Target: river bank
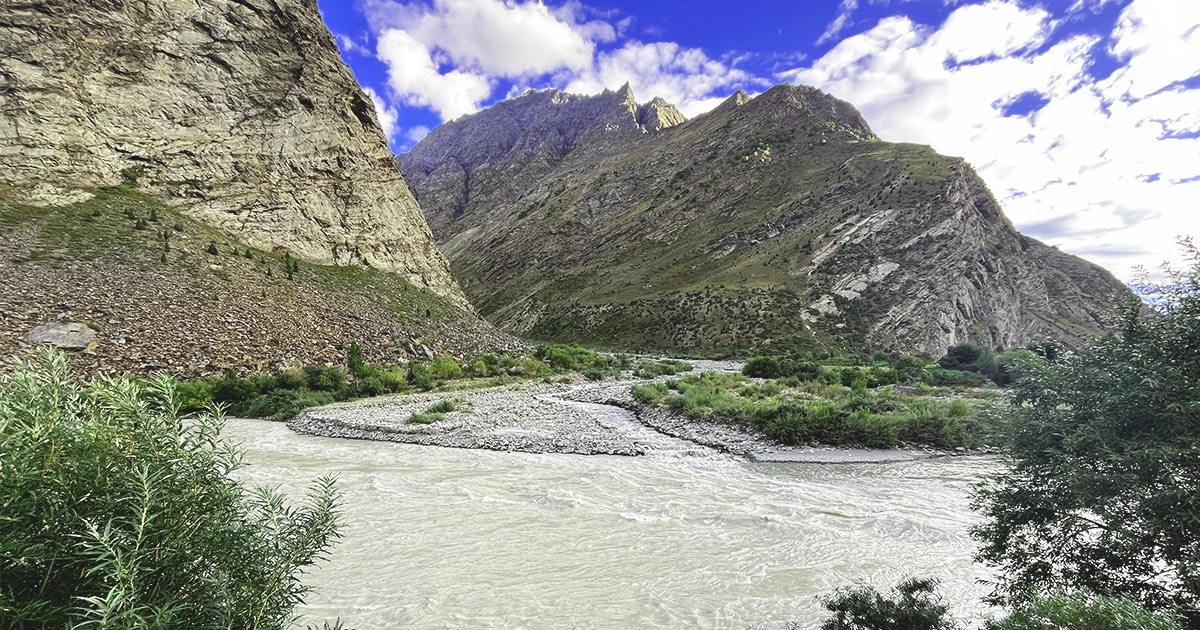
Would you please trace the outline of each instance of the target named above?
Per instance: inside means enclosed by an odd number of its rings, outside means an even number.
[[[563,382],[557,383],[529,382],[488,389],[381,397],[325,406],[305,411],[288,422],[288,427],[299,434],[348,439],[386,441],[418,445],[514,452],[637,456],[646,454],[660,435],[680,440],[700,449],[709,449],[758,462],[803,463],[888,463],[965,454],[920,447],[878,450],[808,446],[784,446],[747,427],[690,418],[669,409],[642,405],[633,398],[630,388],[648,380],[628,379],[597,383]],[[429,424],[411,423],[411,417],[445,401],[454,401],[459,409],[446,414],[443,420]],[[738,372],[738,363],[706,361],[696,364],[697,372]]]

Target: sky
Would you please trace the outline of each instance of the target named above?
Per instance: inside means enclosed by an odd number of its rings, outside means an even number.
[[[753,96],[778,83],[811,84],[855,105],[883,140],[928,144],[943,154],[964,157],[978,170],[1019,231],[1102,265],[1124,280],[1135,279],[1139,266],[1153,272],[1163,261],[1181,261],[1177,238],[1200,233],[1200,0],[765,0],[662,2],[605,0],[317,0],[344,58],[373,101],[394,152],[405,153],[433,127],[532,89],[556,88],[587,95],[630,83],[640,103],[659,95],[691,117],[707,111],[741,88]]]

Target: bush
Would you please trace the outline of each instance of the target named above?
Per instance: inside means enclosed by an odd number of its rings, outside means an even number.
[[[332,392],[339,392],[345,388],[347,375],[340,367],[332,366],[325,366],[307,365],[303,369],[308,387],[313,390]]]
[[[987,630],[1040,630],[1064,628],[1095,630],[1182,630],[1180,623],[1168,615],[1152,613],[1133,601],[1126,599],[1077,594],[1037,598],[1027,606],[1001,621],[988,623]]]
[[[234,405],[250,399],[258,394],[258,390],[254,384],[247,380],[239,378],[233,370],[227,370],[222,378],[210,381],[210,386],[213,402],[229,405]]]
[[[426,363],[420,362],[416,362],[410,365],[409,372],[409,380],[415,388],[427,391],[435,388],[436,384],[431,367]]]
[[[295,368],[289,368],[275,373],[275,384],[277,388],[286,389],[298,389],[307,386],[307,377],[303,370]]]
[[[540,347],[536,354],[537,358],[544,360],[552,369],[562,371],[580,371],[593,365],[597,359],[597,354],[589,349],[574,345],[553,345]]]
[[[649,383],[645,384],[637,385],[632,388],[632,394],[635,400],[643,404],[654,405],[660,404],[667,395],[669,391],[668,386],[664,383]]]
[[[980,347],[970,343],[961,343],[948,348],[946,355],[938,360],[938,365],[945,370],[970,371],[977,371],[977,363],[985,352]]]
[[[177,393],[179,397],[182,411],[191,412],[200,411],[213,402],[213,396],[211,386],[207,381],[201,380],[185,382],[177,384]]]
[[[46,350],[29,362],[16,362],[11,374],[0,376],[0,493],[4,534],[0,538],[0,606],[6,627],[198,628],[289,628],[297,605],[309,590],[299,581],[304,569],[319,561],[337,537],[336,495],[332,479],[319,479],[304,506],[290,507],[271,489],[249,491],[230,477],[241,459],[237,451],[217,439],[224,420],[220,414],[178,415],[183,402],[178,386],[166,376],[145,381],[98,377],[86,386],[73,379],[63,354]]]
[[[754,357],[749,359],[743,368],[742,374],[749,377],[774,379],[775,378],[791,377],[806,381],[816,379],[822,372],[821,366],[814,362],[800,359],[775,357]]]
[[[949,370],[939,367],[926,369],[923,379],[926,384],[937,386],[979,387],[987,383],[987,378],[978,373],[955,370]]]
[[[434,359],[429,366],[432,377],[438,380],[449,380],[461,378],[463,375],[462,367],[451,357],[447,355],[443,355]]]
[[[948,616],[948,608],[936,593],[937,581],[930,579],[909,579],[898,584],[889,597],[868,586],[861,586],[849,589],[842,589],[832,596],[822,599],[825,608],[835,614],[822,624],[821,630],[955,630],[961,627]]]

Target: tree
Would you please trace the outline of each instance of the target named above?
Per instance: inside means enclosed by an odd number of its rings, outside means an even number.
[[[218,255],[219,251],[216,244],[214,242],[210,242],[207,249],[207,253],[214,255]]]
[[[823,606],[834,614],[822,624],[821,630],[956,630],[961,627],[948,616],[948,609],[936,592],[938,581],[931,579],[907,579],[896,586],[890,598],[868,586],[839,590],[832,596],[822,600]]]
[[[962,343],[949,347],[945,356],[938,361],[938,365],[944,369],[953,370],[972,371],[976,371],[976,365],[984,351],[979,347],[973,344],[967,343]]]
[[[363,351],[357,341],[354,340],[347,351],[346,360],[347,367],[350,373],[355,376],[360,377],[366,375],[366,363],[364,359]]]
[[[1008,411],[1008,449],[1012,457],[1007,471],[981,486],[974,505],[987,519],[973,534],[983,544],[978,559],[1003,570],[993,601],[1018,607],[1043,592],[1086,590],[1100,595],[1130,598],[1154,611],[1181,611],[1192,628],[1200,627],[1200,254],[1186,243],[1193,266],[1187,273],[1171,273],[1168,283],[1155,287],[1157,315],[1147,316],[1139,303],[1129,307],[1120,334],[1099,340],[1075,352],[1060,352],[1054,363],[1032,358],[1015,388],[1014,406]]]
[[[247,490],[230,476],[239,467],[240,453],[218,439],[224,417],[218,408],[193,416],[180,413],[184,400],[172,378],[161,376],[146,381],[100,376],[87,385],[75,380],[62,353],[47,350],[28,361],[17,361],[11,374],[0,376],[0,519],[0,627],[27,628],[99,627],[126,630],[137,628],[240,628],[281,629],[291,627],[294,608],[310,590],[299,581],[304,569],[320,560],[337,537],[337,498],[331,478],[317,480],[305,506],[291,507],[272,489]]]

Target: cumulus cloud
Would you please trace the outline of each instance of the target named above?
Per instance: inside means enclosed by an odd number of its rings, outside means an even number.
[[[444,121],[478,110],[482,104],[499,95],[492,91],[506,82],[509,97],[531,87],[557,87],[580,93],[597,93],[630,82],[639,98],[664,97],[690,116],[711,109],[735,90],[762,83],[730,62],[710,58],[701,49],[684,47],[672,42],[627,41],[618,48],[597,52],[598,45],[615,42],[632,24],[632,19],[572,0],[552,8],[534,0],[434,0],[430,3],[405,3],[394,0],[365,0],[364,9],[378,40],[376,56],[388,66],[389,95],[403,104],[433,109]]]
[[[436,0],[430,5],[404,4],[390,0],[368,0],[365,6],[369,22],[379,30],[403,30],[417,41],[442,53],[449,64],[495,77],[523,77],[549,73],[563,68],[581,70],[591,64],[595,46],[589,36],[602,29],[600,24],[575,25],[555,14],[541,2],[504,2],[500,0]],[[569,10],[565,15],[569,18],[577,14]]]
[[[620,48],[600,55],[594,68],[576,77],[565,86],[566,91],[587,94],[617,88],[629,81],[636,97],[644,101],[657,96],[674,104],[686,115],[690,117],[711,109],[744,85],[757,84],[757,80],[749,74],[723,62],[708,57],[701,49],[684,47],[672,42],[660,42],[646,43],[630,41]]]
[[[405,137],[410,143],[415,144],[421,141],[431,130],[425,126],[417,126],[412,128],[411,128],[405,133]]]
[[[930,144],[943,153],[967,157],[983,176],[1018,226],[1067,250],[1085,254],[1127,278],[1133,266],[1158,262],[1146,259],[1146,252],[1165,258],[1175,252],[1174,236],[1200,233],[1200,215],[1195,214],[1194,201],[1200,194],[1200,91],[1186,80],[1200,74],[1200,3],[1164,3],[1151,0],[1133,0],[1125,8],[1112,35],[1079,35],[1056,40],[1051,36],[1059,22],[1043,9],[994,0],[957,8],[939,28],[921,26],[904,17],[885,18],[866,32],[845,39],[809,66],[784,72],[781,79],[818,86],[858,106],[878,133],[886,139]],[[1105,45],[1123,63],[1109,76],[1098,80],[1090,74],[1092,58]],[[1025,98],[1041,106],[1014,116],[1008,105]]]
[[[379,36],[377,46],[377,56],[388,68],[388,85],[394,95],[409,105],[429,108],[437,112],[444,121],[478,110],[480,103],[491,94],[491,83],[487,77],[467,71],[455,70],[442,73],[429,48],[402,29],[388,29]]]

